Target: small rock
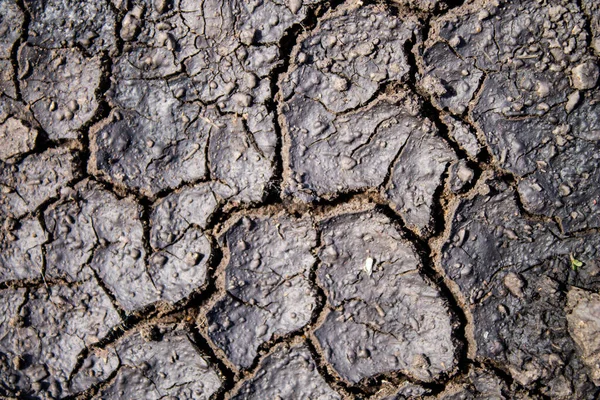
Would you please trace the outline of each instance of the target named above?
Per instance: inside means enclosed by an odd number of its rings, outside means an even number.
[[[525,287],[525,283],[517,274],[513,272],[509,272],[504,278],[503,282],[506,287],[514,296],[519,298],[523,298],[524,294],[522,289]]]
[[[342,77],[336,76],[332,79],[333,81],[333,86],[336,90],[341,92],[347,90],[349,86],[349,85],[348,81],[344,78]]]
[[[570,187],[565,184],[561,184],[559,187],[559,191],[560,195],[564,197],[568,196],[571,192],[571,191]]]
[[[356,160],[355,160],[352,158],[347,156],[343,156],[340,161],[340,165],[343,170],[350,170],[356,166],[357,164]]]
[[[244,44],[249,46],[252,45],[255,39],[256,35],[256,31],[252,30],[245,30],[240,33],[240,41]]]
[[[154,4],[155,6],[156,11],[161,14],[168,10],[168,0],[155,0]]]
[[[591,61],[588,61],[572,69],[572,86],[577,89],[583,90],[584,89],[590,89],[595,87],[600,76],[600,72],[596,63]]]
[[[140,21],[134,16],[132,12],[130,12],[124,17],[120,33],[121,38],[126,41],[130,41],[134,39],[138,32]]]
[[[299,11],[303,4],[303,1],[301,0],[289,0],[288,3],[288,7],[292,13],[296,14]]]
[[[250,95],[242,93],[236,93],[236,94],[232,96],[232,100],[239,106],[246,107],[248,107],[252,105],[253,99]]]
[[[21,370],[25,367],[25,363],[24,359],[20,356],[15,356],[12,361],[13,361],[13,365],[16,370]]]
[[[449,173],[449,185],[450,189],[453,193],[457,193],[461,191],[464,187],[472,181],[474,177],[474,173],[472,169],[467,165],[466,161],[461,160],[451,165]]]
[[[565,106],[565,110],[569,113],[574,110],[575,106],[576,107],[580,100],[580,93],[579,91],[575,91],[569,95]]]

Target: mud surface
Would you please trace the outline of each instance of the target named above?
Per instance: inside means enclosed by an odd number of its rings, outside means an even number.
[[[597,399],[600,393],[600,9],[596,1],[538,0],[346,0],[0,0],[0,397],[26,399],[511,399]]]

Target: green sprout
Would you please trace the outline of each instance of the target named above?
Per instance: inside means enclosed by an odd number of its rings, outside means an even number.
[[[571,268],[573,271],[577,271],[578,269],[579,268],[583,266],[583,262],[579,260],[577,260],[571,253],[570,256]]]

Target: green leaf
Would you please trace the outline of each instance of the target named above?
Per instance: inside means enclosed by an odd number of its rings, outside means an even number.
[[[571,268],[573,271],[577,271],[577,269],[583,266],[583,262],[579,260],[578,260],[571,254],[570,253]]]

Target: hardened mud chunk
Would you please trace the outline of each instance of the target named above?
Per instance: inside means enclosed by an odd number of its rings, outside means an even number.
[[[0,282],[27,279],[41,278],[43,273],[43,252],[42,247],[48,238],[46,233],[37,219],[33,218],[26,218],[18,221],[11,219],[4,220],[4,225],[0,230]]]
[[[93,181],[84,181],[74,187],[74,192],[68,194],[55,205],[49,208],[44,215],[47,226],[55,239],[47,245],[47,275],[73,281],[87,278],[94,271],[115,297],[120,306],[128,312],[134,311],[160,299],[160,293],[154,285],[144,260],[146,254],[143,241],[143,228],[141,218],[141,208],[132,197],[120,199]]]
[[[161,1],[157,3],[145,0],[132,2],[122,24],[120,36],[126,43],[125,50],[137,52],[141,50],[150,56],[162,54],[166,56],[165,64],[178,71],[185,66],[187,86],[204,102],[212,101],[230,94],[235,85],[231,85],[254,63],[268,62],[273,68],[278,52],[277,45],[288,29],[293,25],[299,23],[306,17],[308,9],[317,0],[282,2],[269,0],[258,2],[228,1],[211,0],[200,3],[190,0],[185,0],[173,2]],[[260,54],[265,48],[270,53],[265,60],[260,60]],[[148,63],[146,69],[153,69],[152,63]],[[251,57],[245,58],[250,53]]]
[[[450,190],[454,193],[459,193],[463,191],[470,184],[471,184],[475,175],[474,171],[471,169],[465,160],[459,160],[451,165],[448,172],[448,185]]]
[[[476,158],[479,154],[481,150],[481,146],[476,135],[469,126],[465,123],[452,117],[446,115],[441,117],[442,122],[447,126],[449,137],[453,140],[466,152],[469,157]]]
[[[0,215],[3,219],[7,216],[19,218],[38,209],[42,204],[59,195],[61,190],[78,176],[76,158],[70,150],[63,148],[49,149],[42,153],[29,155],[17,164],[7,164],[0,161]]]
[[[52,236],[53,240],[46,245],[46,276],[53,278],[58,278],[73,282],[87,278],[91,275],[91,270],[85,267],[93,257],[94,251],[102,239],[107,246],[111,230],[123,229],[124,233],[129,233],[127,228],[121,225],[131,217],[127,206],[115,200],[113,196],[91,181],[85,181],[75,186],[75,191],[66,194],[56,203],[50,206],[44,213],[44,220],[46,228]],[[114,208],[119,207],[126,219],[115,218],[105,222],[106,213],[112,210],[115,214],[119,212]],[[111,235],[114,241],[116,235]],[[120,224],[116,226],[112,224]]]
[[[15,327],[24,325],[25,320],[24,316],[20,314],[20,309],[26,302],[27,294],[25,289],[10,289],[0,291],[0,333],[2,338],[0,341],[0,371],[2,375],[2,380],[0,384],[0,395],[7,396],[18,391],[19,386],[23,387],[29,384],[26,377],[23,383],[18,382],[23,380],[19,371],[24,365],[23,358],[11,356],[11,349],[19,345],[13,346],[14,338],[10,332],[15,330]],[[33,343],[31,345],[27,344],[27,346],[36,347]],[[15,355],[20,353],[20,351],[16,351]],[[21,344],[21,346],[25,345],[26,343]]]
[[[455,153],[444,140],[437,136],[437,129],[427,120],[422,120],[417,123],[404,144],[391,170],[390,181],[384,191],[385,197],[389,199],[392,207],[403,219],[406,225],[423,237],[433,232],[434,225],[432,212],[443,187],[443,180],[452,162],[457,159]]]
[[[479,86],[483,73],[475,68],[471,59],[461,59],[446,42],[439,41],[424,51],[423,60],[425,73],[420,85],[429,93],[430,93],[440,108],[447,110],[455,114],[462,115],[467,109],[468,103],[470,102]]]
[[[446,241],[442,248],[442,264],[449,277],[456,281],[466,299],[476,302],[482,297],[480,285],[499,273],[502,269],[511,269],[517,273],[540,264],[546,260],[554,259],[558,262],[567,264],[568,283],[590,289],[600,288],[600,267],[595,261],[599,254],[594,246],[600,239],[596,234],[592,233],[571,237],[562,237],[556,224],[526,217],[518,207],[516,192],[497,180],[483,186],[489,193],[476,195],[459,203],[453,213],[452,224]],[[570,254],[586,264],[586,268],[570,268]]]
[[[171,244],[185,233],[191,226],[206,230],[209,221],[216,211],[219,206],[221,201],[218,193],[218,189],[215,185],[205,184],[201,184],[197,186],[184,188],[167,196],[156,203],[150,216],[151,225],[150,242],[154,249],[162,249]]]
[[[514,380],[526,388],[542,385],[542,393],[553,398],[593,398],[597,390],[593,385],[580,358],[574,356],[575,345],[568,332],[565,310],[567,285],[575,285],[592,290],[600,288],[600,273],[598,247],[600,237],[593,233],[571,238],[562,238],[556,224],[528,218],[518,208],[515,191],[495,181],[480,188],[480,193],[460,202],[454,212],[446,243],[442,247],[441,264],[448,277],[455,282],[472,316],[472,326],[477,358],[492,361],[511,374]]]
[[[24,18],[23,13],[15,0],[2,0],[0,3],[0,59],[10,59],[14,44],[19,40],[21,33],[21,28]]]
[[[153,283],[152,278],[142,258],[137,255],[141,254],[136,237],[134,244],[123,243],[124,238],[113,242],[108,242],[106,247],[102,246],[98,247],[94,253],[90,266],[99,276],[113,294],[122,308],[127,312],[133,312],[159,300],[161,296],[159,289]],[[137,220],[136,225],[141,229],[141,223]],[[131,232],[136,234],[139,232]]]
[[[341,400],[341,396],[332,389],[318,372],[316,364],[306,346],[300,344],[289,346],[278,346],[275,351],[262,360],[255,375],[245,382],[232,398],[234,400],[259,400],[267,398],[272,399],[288,399],[293,400],[308,399],[331,400]]]
[[[16,97],[16,88],[14,84],[13,78],[14,74],[14,70],[10,60],[0,59],[0,95],[5,96]]]
[[[374,210],[360,213],[342,215],[322,222],[322,242],[324,246],[319,252],[320,264],[317,271],[318,283],[324,290],[327,297],[328,309],[324,320],[316,330],[315,334],[326,360],[343,379],[354,384],[366,378],[381,374],[399,371],[421,381],[431,381],[441,374],[451,372],[456,365],[455,354],[456,347],[452,337],[453,321],[446,303],[435,288],[419,274],[421,262],[413,246],[408,242],[387,217]]]
[[[516,120],[520,119],[527,120],[534,117],[539,117],[552,122],[552,113],[548,112],[554,109],[564,109],[570,112],[573,106],[568,106],[568,100],[574,91],[569,86],[569,79],[562,71],[549,71],[541,72],[531,68],[519,68],[521,69],[494,72],[488,74],[484,81],[476,103],[473,108],[472,117],[477,122],[487,137],[490,131],[486,127],[487,120],[497,118],[508,120]]]
[[[501,167],[519,175],[530,173],[537,167],[536,160],[548,162],[553,152],[559,152],[556,148],[559,131],[552,132],[562,125],[568,125],[566,113],[562,107],[557,107],[551,110],[533,110],[531,114],[525,111],[512,112],[513,108],[506,100],[521,96],[511,83],[513,78],[507,74],[499,73],[486,78],[480,99],[473,111],[473,117],[478,126],[482,131],[492,154]],[[521,83],[526,82],[532,83],[531,79],[520,77],[513,77]],[[563,87],[561,93],[569,92],[567,88]],[[566,96],[556,103],[567,101]],[[561,85],[553,83],[547,83],[553,87]],[[568,84],[565,79],[562,84]]]
[[[299,96],[293,98],[283,107],[283,114],[286,120],[289,144],[289,155],[288,190],[298,197],[332,197],[341,192],[348,192],[378,187],[383,184],[391,165],[412,133],[419,130],[424,122],[418,115],[418,107],[414,98],[405,93],[404,97],[390,98],[382,98],[371,105],[338,117],[326,109],[321,103]]]
[[[311,251],[316,245],[316,233],[309,219],[297,219],[282,215],[267,217],[244,217],[229,229],[224,237],[229,254],[229,259],[225,271],[226,294],[214,304],[207,314],[208,334],[215,344],[223,350],[230,362],[238,368],[247,368],[253,363],[260,345],[277,336],[281,336],[300,329],[309,322],[316,304],[316,293],[309,279],[310,269],[315,261]]]
[[[400,22],[375,6],[365,8],[341,10],[321,22],[315,32],[303,39],[293,54],[295,64],[290,72],[281,82],[285,103],[282,107],[285,138],[284,161],[287,165],[285,190],[304,202],[323,198],[331,198],[338,194],[379,188],[391,174],[391,181],[384,193],[408,224],[425,234],[430,228],[430,216],[434,193],[441,184],[440,179],[450,161],[456,157],[442,139],[436,137],[437,131],[430,121],[420,116],[420,105],[418,99],[406,90],[400,90],[397,96],[376,96],[385,82],[403,80],[408,68],[403,46],[417,28],[417,24],[408,16]],[[413,195],[406,190],[420,180],[428,181],[421,191]],[[347,32],[358,40],[353,41],[338,32]],[[403,173],[402,168],[408,168],[413,171]]]
[[[260,140],[262,133],[255,133],[244,120],[233,116],[228,116],[218,121],[214,121],[218,125],[210,129],[210,144],[208,150],[211,178],[227,186],[231,194],[231,200],[244,203],[256,203],[264,200],[274,172],[274,145],[272,131],[267,132],[266,140]]]
[[[102,71],[99,57],[88,59],[78,49],[65,49],[47,50],[42,48],[25,45],[19,51],[19,77],[24,102],[29,104],[37,121],[47,133],[50,139],[72,139],[78,137],[79,130],[94,117],[98,108],[98,102],[96,98],[96,92],[99,87]]]
[[[206,108],[177,99],[163,81],[128,80],[116,87],[113,100],[119,111],[114,111],[111,118],[93,129],[92,138],[92,161],[90,170],[106,177],[120,185],[140,190],[144,193],[153,196],[163,190],[176,188],[183,184],[198,181],[209,177],[229,187],[232,197],[243,202],[256,202],[262,199],[273,172],[274,144],[269,133],[265,137],[259,126],[254,131],[243,118],[229,114],[222,115],[214,106]]]
[[[84,360],[81,368],[73,378],[73,387],[79,392],[99,383],[105,383],[95,398],[102,399],[126,399],[140,398],[156,400],[161,399],[191,399],[208,400],[222,386],[222,379],[219,372],[196,346],[188,332],[167,326],[160,326],[152,328],[152,336],[145,335],[139,330],[102,349],[95,350]]]
[[[479,358],[492,360],[508,370],[515,381],[527,388],[531,388],[538,384],[543,385],[542,393],[549,397],[565,399],[572,398],[593,399],[599,394],[598,388],[594,386],[581,359],[575,356],[576,348],[567,330],[567,321],[564,310],[566,301],[562,282],[569,269],[568,262],[555,262],[548,260],[526,271],[518,273],[509,269],[498,272],[483,289],[486,296],[472,310],[474,325],[474,333]]]
[[[17,92],[13,81],[15,72],[11,59],[13,50],[21,38],[24,19],[23,13],[15,0],[0,0],[0,95],[3,94],[13,98],[17,98]]]
[[[154,195],[164,189],[175,188],[185,182],[190,182],[205,178],[207,173],[205,150],[210,125],[200,118],[200,105],[182,102],[175,97],[164,80],[150,80],[123,78],[121,70],[130,64],[125,60],[116,62],[112,88],[107,95],[114,109],[109,118],[92,128],[90,143],[92,158],[89,168],[91,172],[104,176],[115,183],[126,187],[140,190],[149,195]]]
[[[524,206],[529,212],[557,218],[563,230],[569,232],[600,226],[600,216],[597,205],[600,195],[597,189],[600,176],[598,169],[598,139],[600,135],[600,108],[593,94],[585,94],[574,110],[568,114],[562,107],[552,111],[544,117],[534,117],[526,119],[506,119],[496,114],[490,113],[480,120],[493,154],[504,168],[523,177],[518,186],[520,196]]]
[[[212,254],[210,242],[201,230],[190,226],[182,227],[181,231],[170,230],[171,234],[145,262],[147,252],[144,246],[144,234],[141,216],[142,210],[132,197],[120,199],[100,185],[89,180],[76,185],[74,192],[68,194],[45,212],[45,224],[55,239],[46,246],[47,258],[46,275],[75,282],[95,272],[113,293],[121,306],[127,311],[134,311],[159,300],[165,300],[174,303],[186,297],[192,292],[204,286],[206,280],[207,266]],[[186,202],[194,197],[194,191],[189,191],[192,197],[174,195],[170,197],[183,199],[182,210],[195,204]],[[155,217],[151,217],[151,237],[160,237],[156,231],[161,225],[154,225]],[[188,223],[196,223],[191,218]],[[184,213],[181,220],[186,220]]]
[[[109,118],[93,128],[91,134],[91,148],[92,154],[89,170],[121,186],[141,191],[145,194],[153,196],[165,189],[174,189],[186,182],[192,182],[205,178],[207,173],[206,158],[206,148],[208,137],[213,127],[205,116],[201,116],[199,106],[181,102],[173,96],[164,81],[129,81],[119,85],[120,102]]]
[[[159,291],[161,299],[174,303],[189,296],[192,292],[201,288],[205,285],[207,276],[208,263],[212,255],[211,243],[201,230],[194,228],[189,228],[185,233],[171,244],[151,256],[149,262],[149,271],[154,287]]]
[[[266,1],[248,2],[238,1],[232,2],[232,8],[236,17],[236,31],[240,33],[240,39],[245,45],[254,44],[261,44],[278,43],[289,28],[294,24],[300,23],[306,16],[309,7],[323,2],[320,0],[289,0],[283,1],[270,0]]]
[[[113,54],[116,50],[115,33],[116,25],[115,21],[116,17],[110,0],[23,0],[24,4],[31,16],[31,22],[29,23],[28,42],[36,46],[51,49],[82,46],[89,54],[97,54],[102,51],[108,51]]]
[[[326,16],[311,33],[303,37],[293,53],[292,65],[291,71],[282,79],[281,86],[284,99],[289,100],[296,96],[312,100],[318,102],[331,113],[339,113],[351,110],[364,105],[377,93],[385,82],[394,81],[402,81],[407,78],[409,70],[405,46],[418,28],[417,19],[411,16],[404,16],[401,20],[390,15],[383,6],[370,5],[359,8],[347,7]]]
[[[192,0],[185,0],[175,7],[182,11],[159,20],[154,17],[145,23],[136,39],[145,44],[153,44],[154,52],[168,50],[172,55],[169,64],[176,69],[185,69],[186,74],[173,81],[174,92],[178,92],[188,100],[199,100],[205,103],[219,103],[222,109],[253,114],[271,95],[269,75],[278,63],[279,51],[278,44],[293,25],[301,23],[307,16],[309,8],[319,0],[292,0],[288,2],[272,1],[251,2],[237,1],[222,2],[214,0],[198,3]],[[130,13],[133,28],[136,20],[135,8]]]
[[[32,396],[43,398],[61,398],[69,394],[68,379],[76,366],[78,357],[86,347],[97,342],[105,336],[109,330],[120,322],[120,318],[106,295],[93,279],[73,286],[53,286],[30,290],[27,295],[24,289],[15,290],[11,289],[0,291],[1,304],[5,309],[0,318],[0,368],[2,372],[4,390],[13,395]]]
[[[527,0],[507,1],[475,0],[453,10],[434,21],[432,39],[428,40],[427,48],[444,45],[457,59],[472,65],[463,70],[458,70],[466,79],[458,79],[448,87],[455,89],[471,76],[476,69],[485,72],[505,70],[525,70],[530,68],[537,72],[565,71],[573,64],[586,58],[587,44],[586,22],[584,16],[576,3],[553,0],[542,2]],[[552,93],[557,88],[549,88]]]
[[[289,169],[286,173],[286,191],[305,201],[335,197],[337,194],[378,188],[390,179],[383,192],[408,225],[423,233],[430,232],[432,223],[431,214],[435,194],[442,184],[442,177],[447,167],[456,157],[447,144],[437,135],[438,131],[431,121],[420,116],[420,104],[415,96],[405,90],[396,96],[380,98],[366,107],[337,116],[329,111],[319,102],[299,96],[294,97],[282,108],[287,127],[288,152],[287,161]]]

